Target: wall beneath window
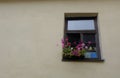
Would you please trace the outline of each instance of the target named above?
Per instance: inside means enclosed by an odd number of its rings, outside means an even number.
[[[0,78],[120,78],[120,44],[120,35],[119,37],[120,29],[120,1],[114,0],[109,1],[93,0],[87,0],[83,1],[75,0],[77,1],[72,0],[74,1],[15,1],[3,2],[5,1],[0,2]],[[63,36],[64,30],[64,13],[99,13],[98,18],[99,27],[100,35],[100,41],[102,56],[105,60],[106,61],[102,63],[82,62],[63,62],[61,61],[62,57],[62,53],[61,40]]]

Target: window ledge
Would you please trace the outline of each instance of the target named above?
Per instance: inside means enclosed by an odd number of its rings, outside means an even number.
[[[62,59],[63,62],[104,62],[104,59]]]

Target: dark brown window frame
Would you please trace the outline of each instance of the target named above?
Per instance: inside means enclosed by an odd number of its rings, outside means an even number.
[[[96,13],[92,14],[94,13],[89,14],[91,13],[87,14],[89,13],[85,14],[83,13],[81,14],[85,16],[79,16],[80,14],[79,15],[74,17],[75,13],[70,13],[67,15],[72,14],[74,15],[72,16],[68,16],[70,17],[66,16],[66,12],[65,15],[65,19],[64,17],[65,21],[65,22],[64,26],[65,24],[64,29],[64,38],[66,38],[66,34],[69,33],[81,33],[79,34],[84,33],[92,33],[96,34],[95,37],[96,41],[95,39],[96,43],[96,47],[98,49],[96,50],[98,58],[93,58],[95,59],[91,58],[82,60],[67,60],[69,59],[65,60],[67,59],[61,59],[64,61],[81,61],[90,62],[88,61],[95,62],[99,62],[97,61],[102,62],[104,61],[101,57],[100,44],[99,39],[99,35],[98,26],[97,19],[98,13]],[[90,19],[94,20],[94,22],[95,30],[67,30],[68,24],[68,20],[89,20]],[[88,16],[91,15],[93,16]]]

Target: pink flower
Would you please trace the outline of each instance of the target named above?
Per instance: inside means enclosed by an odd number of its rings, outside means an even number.
[[[64,40],[68,41],[68,37]]]
[[[78,50],[75,50],[71,53],[75,56],[79,56]]]
[[[88,49],[88,46],[85,46],[85,49]]]
[[[63,38],[61,41],[63,44],[65,42]]]
[[[89,46],[92,42],[90,41],[88,41]]]
[[[78,44],[77,47],[82,47],[82,45],[80,44]]]
[[[78,44],[76,47],[77,48],[79,48]]]
[[[81,44],[83,48],[85,45],[84,43]]]
[[[79,50],[80,50],[80,48],[76,48]]]
[[[71,46],[71,43],[69,42],[66,44],[69,46]]]

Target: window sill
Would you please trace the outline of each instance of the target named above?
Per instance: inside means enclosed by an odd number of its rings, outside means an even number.
[[[104,59],[62,59],[63,62],[104,62]]]

